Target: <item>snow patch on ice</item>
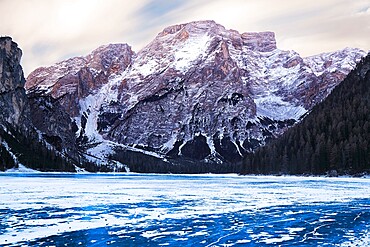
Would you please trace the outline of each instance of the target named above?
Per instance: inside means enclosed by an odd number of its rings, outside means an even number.
[[[39,171],[29,168],[21,164],[18,164],[18,168],[12,168],[5,171],[5,172],[10,173],[38,173]]]
[[[366,232],[363,237],[359,238],[357,238],[353,237],[352,240],[350,240],[340,244],[340,246],[347,247],[355,247],[366,246],[370,246],[370,232]]]
[[[271,238],[261,240],[261,242],[263,242],[267,244],[274,244],[283,242],[288,241],[293,239],[295,238],[289,235],[281,235],[283,236],[276,238],[272,238],[274,237],[268,236]]]

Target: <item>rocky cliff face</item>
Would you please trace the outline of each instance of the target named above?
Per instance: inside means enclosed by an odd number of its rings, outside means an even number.
[[[47,68],[41,68],[31,73],[27,80],[27,90],[40,96],[50,97],[58,103],[60,108],[68,114],[77,127],[76,135],[81,142],[85,154],[94,158],[114,157],[124,163],[138,163],[138,159],[128,162],[131,158],[126,155],[118,155],[128,151],[156,157],[162,162],[175,163],[179,160],[197,160],[209,165],[237,163],[246,152],[250,152],[270,139],[278,136],[304,116],[317,103],[323,100],[365,54],[364,51],[348,48],[340,51],[304,58],[294,51],[284,51],[277,48],[274,33],[270,32],[254,33],[239,33],[233,30],[227,30],[222,26],[212,21],[202,21],[172,26],[165,29],[149,44],[136,54],[126,45],[113,45],[102,47],[86,57],[70,59]]]
[[[10,37],[1,37],[0,40],[0,107],[1,111],[0,116],[0,170],[4,170],[13,167],[17,165],[17,159],[8,144],[5,137],[6,133],[12,134],[8,127],[13,127],[19,129],[20,132],[27,132],[31,123],[27,117],[29,114],[29,109],[26,94],[24,87],[25,81],[23,74],[23,71],[20,65],[20,61],[22,54],[16,43],[14,43]]]
[[[118,44],[99,47],[86,57],[77,57],[66,60],[49,67],[41,67],[32,72],[27,78],[26,88],[28,92],[51,96],[54,99],[58,100],[72,117],[78,116],[79,112],[78,100],[85,98],[103,85],[107,83],[108,79],[111,75],[125,70],[131,63],[133,53],[130,47],[125,44]]]
[[[29,107],[27,107],[27,100],[26,93],[24,88],[25,80],[23,75],[23,71],[20,65],[20,60],[22,55],[22,51],[18,47],[16,43],[12,42],[12,39],[8,37],[1,37],[0,42],[0,108],[2,112],[0,115],[1,122],[13,125],[26,126],[27,119],[25,117],[29,112]]]
[[[93,133],[92,129],[86,129],[87,115],[93,114],[97,109],[93,111],[82,112],[81,110],[88,103],[90,108],[96,99],[91,95],[94,95],[118,73],[125,70],[131,63],[134,53],[129,45],[123,44],[110,44],[112,45],[102,46],[95,50],[87,56],[72,58],[49,67],[38,68],[28,76],[26,86],[31,105],[32,117],[32,121],[43,134],[46,139],[51,141],[60,150],[62,150],[77,159],[79,159],[79,154],[84,153],[92,163],[89,170],[96,170],[91,167],[95,165],[107,167],[102,170],[111,170],[120,171],[125,169],[124,165],[115,162],[93,154],[86,153],[85,150],[97,144],[100,140],[87,135],[85,132]],[[109,94],[103,97],[110,98]],[[89,100],[90,98],[91,102],[84,102]]]
[[[24,87],[25,81],[20,63],[22,53],[15,42],[9,37],[1,37],[0,40],[0,136],[0,170],[4,170],[16,167],[23,164],[36,169],[43,170],[52,170],[75,171],[71,161],[55,150],[54,146],[49,144],[37,131],[34,127],[31,120],[31,111],[28,99]]]

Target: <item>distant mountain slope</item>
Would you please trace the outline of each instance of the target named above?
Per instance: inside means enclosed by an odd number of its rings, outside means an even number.
[[[197,166],[201,164],[214,170],[224,164],[222,171],[241,161],[242,156],[282,134],[316,104],[324,99],[366,53],[358,49],[347,48],[340,51],[304,58],[294,51],[284,51],[277,48],[274,32],[240,33],[234,30],[228,30],[213,21],[200,21],[167,27],[154,40],[136,54],[128,45],[119,44],[100,47],[85,57],[72,58],[49,67],[37,69],[28,76],[26,86],[32,98],[35,124],[50,135],[60,135],[58,128],[42,125],[41,119],[56,119],[52,112],[36,110],[42,97],[51,97],[56,104],[54,108],[69,115],[71,124],[76,123],[79,151],[92,161],[102,164],[111,163],[115,160],[128,165],[133,171],[165,171],[172,166],[177,172],[179,167]],[[150,169],[144,168],[146,162],[151,162]],[[203,167],[198,169],[194,167],[193,171],[204,171]],[[69,146],[66,138],[62,143]]]
[[[322,174],[328,171],[333,171],[334,176],[338,172],[341,174],[354,174],[364,172],[370,172],[370,55],[367,55],[346,78],[323,102],[314,107],[311,113],[300,123],[286,132],[282,137],[259,149],[253,154],[248,155],[244,158],[242,173],[245,174],[253,173],[274,174],[278,173],[301,174]]]

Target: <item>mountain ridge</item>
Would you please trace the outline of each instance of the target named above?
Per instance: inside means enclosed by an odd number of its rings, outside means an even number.
[[[160,32],[155,39],[137,53],[132,52],[131,48],[106,50],[116,54],[109,58],[118,62],[118,69],[110,71],[97,61],[95,68],[85,63],[82,67],[67,68],[71,63],[66,63],[67,74],[59,74],[49,67],[32,72],[27,79],[28,92],[44,96],[50,96],[60,103],[77,127],[77,141],[85,154],[99,158],[104,163],[115,160],[125,164],[126,155],[118,155],[128,150],[155,157],[167,164],[168,159],[202,161],[210,166],[222,163],[229,165],[240,162],[243,155],[254,150],[259,146],[280,135],[326,97],[331,91],[349,72],[366,52],[356,49],[345,49],[340,51],[304,58],[294,51],[282,51],[277,48],[274,33],[270,32],[252,33],[240,33],[234,30],[227,30],[222,26],[212,21],[201,21],[171,26]],[[134,170],[139,158],[135,158],[128,166]],[[61,90],[66,85],[73,85],[67,90]],[[126,61],[123,66],[119,65],[121,60]],[[40,112],[38,118],[45,118]],[[121,59],[114,60],[119,55]],[[50,80],[56,75],[56,79]]]
[[[244,159],[242,173],[247,174],[253,173],[274,174],[326,174],[330,176],[349,175],[361,176],[370,172],[370,145],[369,141],[370,129],[370,53],[361,60],[356,67],[333,91],[325,100],[313,108],[312,113],[295,126],[286,132],[278,139],[259,149],[255,153],[247,155]]]

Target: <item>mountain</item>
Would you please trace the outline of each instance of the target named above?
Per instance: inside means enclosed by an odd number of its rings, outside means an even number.
[[[276,45],[275,34],[271,32],[251,33],[240,33],[234,30],[228,30],[213,21],[201,21],[167,27],[150,43],[136,54],[127,44],[102,46],[87,56],[68,59],[52,66],[37,69],[28,76],[26,86],[32,107],[33,122],[41,131],[49,136],[70,136],[59,141],[62,147],[68,147],[75,140],[80,155],[100,165],[111,164],[111,169],[129,167],[132,171],[147,172],[218,172],[237,171],[243,155],[279,136],[303,117],[318,103],[325,99],[366,53],[358,49],[347,48],[339,51],[303,58],[297,52],[280,50]],[[75,133],[64,134],[58,127],[57,112],[61,113],[64,125],[76,125]],[[51,126],[44,119],[51,120],[55,126]],[[44,110],[51,105],[54,111]]]
[[[242,173],[246,174],[251,173],[256,173],[275,174],[279,173],[302,174],[323,174],[329,171],[329,175],[346,174],[359,174],[370,171],[370,56],[368,54],[345,79],[323,102],[314,107],[311,113],[300,123],[289,130],[280,138],[259,149],[253,154],[247,155],[244,161]]]
[[[0,40],[0,136],[0,171],[23,165],[36,169],[43,170],[76,171],[72,161],[63,155],[45,141],[42,136],[34,126],[31,121],[31,111],[28,99],[24,87],[25,81],[22,68],[20,64],[22,53],[15,42],[9,37],[1,37]]]

